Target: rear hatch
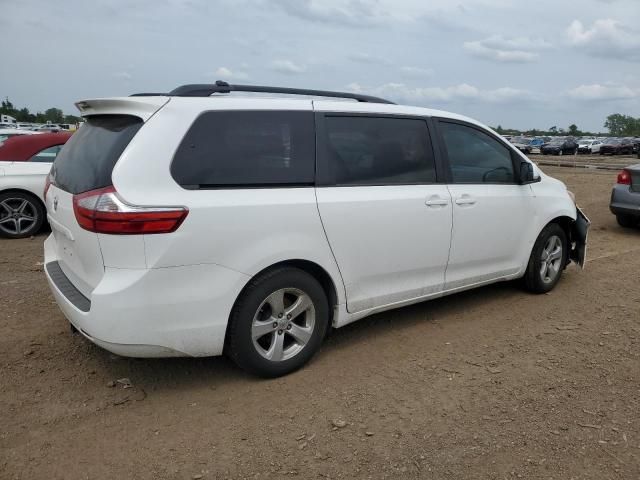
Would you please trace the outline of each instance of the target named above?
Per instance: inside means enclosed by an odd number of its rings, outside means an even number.
[[[91,114],[85,117],[86,122],[72,137],[66,144],[54,162],[49,176],[50,186],[46,194],[46,201],[49,221],[56,245],[56,252],[60,267],[67,277],[82,294],[89,297],[104,275],[104,264],[98,234],[84,229],[79,224],[74,211],[74,196],[87,192],[110,186],[112,182],[111,177],[113,169],[124,150],[148,118],[152,115],[149,108],[140,112],[132,112],[128,109],[122,109],[127,113],[115,113],[112,104],[101,99],[89,108]],[[154,98],[156,111],[168,100]],[[100,108],[100,101],[109,108]],[[104,115],[101,110],[110,112]]]

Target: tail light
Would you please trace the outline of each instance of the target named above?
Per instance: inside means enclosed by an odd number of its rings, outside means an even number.
[[[46,203],[46,197],[49,189],[51,185],[51,174],[48,174],[45,180],[45,184],[43,193],[43,197]]]
[[[125,203],[120,197],[113,186],[78,194],[73,196],[73,206],[76,219],[82,228],[92,232],[110,234],[150,234],[169,233],[175,231],[181,224],[188,214],[188,209],[183,207],[152,207],[136,206]]]
[[[632,181],[630,172],[627,170],[623,170],[618,174],[617,178],[617,182],[618,184],[627,185],[631,185]]]

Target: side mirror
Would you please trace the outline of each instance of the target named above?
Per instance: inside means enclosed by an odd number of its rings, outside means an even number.
[[[534,169],[532,164],[523,160],[520,164],[519,177],[519,183],[523,185],[528,184],[535,183],[541,181],[541,177],[535,175]]]

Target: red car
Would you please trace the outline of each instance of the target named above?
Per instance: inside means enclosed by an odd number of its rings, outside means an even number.
[[[0,161],[12,161],[52,162],[55,158],[62,147],[67,141],[73,133],[65,132],[58,133],[45,133],[34,135],[23,135],[10,137],[0,144]]]

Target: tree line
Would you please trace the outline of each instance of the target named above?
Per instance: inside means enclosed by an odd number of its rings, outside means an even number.
[[[17,122],[38,123],[46,123],[49,121],[55,124],[65,123],[66,124],[74,124],[82,120],[77,116],[64,114],[62,110],[57,108],[50,108],[42,112],[38,112],[34,113],[30,112],[28,108],[24,107],[19,109],[13,105],[11,101],[7,98],[0,103],[0,114],[8,115],[16,119]]]
[[[603,126],[609,132],[597,132],[583,131],[578,128],[576,124],[569,125],[566,129],[558,126],[553,126],[546,130],[533,129],[524,131],[515,129],[506,129],[499,125],[493,129],[498,133],[502,135],[509,135],[544,136],[569,135],[574,136],[601,136],[608,135],[618,137],[629,137],[640,136],[640,118],[635,118],[631,116],[616,113],[608,116]]]

